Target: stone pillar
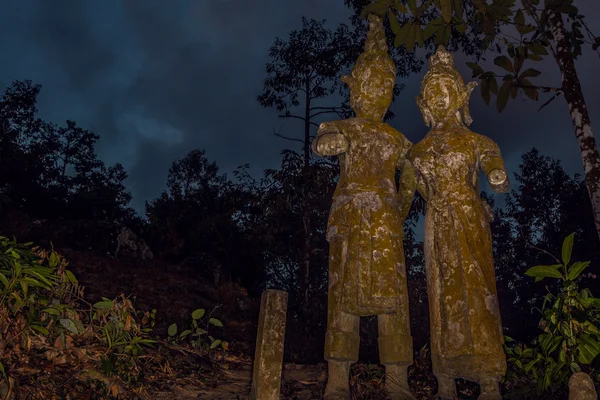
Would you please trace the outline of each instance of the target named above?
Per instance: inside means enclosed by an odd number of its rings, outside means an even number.
[[[258,327],[250,400],[280,400],[280,395],[285,331],[288,296],[287,292],[277,290],[267,289],[262,293]]]
[[[595,388],[594,384],[591,378],[588,374],[581,372],[575,372],[569,380],[569,393],[568,400],[597,400],[598,398]]]

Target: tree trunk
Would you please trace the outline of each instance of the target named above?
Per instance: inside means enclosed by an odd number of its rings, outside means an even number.
[[[303,186],[301,189],[303,193],[303,197],[302,218],[304,234],[303,259],[300,268],[300,275],[301,283],[300,288],[301,304],[306,304],[308,300],[308,292],[310,281],[310,270],[312,233],[310,213],[312,213],[308,204],[308,188],[311,177],[309,168],[310,164],[310,107],[311,103],[310,88],[310,79],[306,78],[305,93],[306,94],[305,103],[304,135],[303,146],[303,151],[304,163],[302,175],[303,175]]]
[[[585,181],[591,202],[596,228],[600,239],[600,156],[594,136],[588,111],[577,73],[568,34],[565,28],[562,15],[558,12],[550,11],[548,20],[556,47],[554,55],[561,72],[562,82],[562,91],[567,102],[574,127],[574,132],[578,142],[583,163]]]

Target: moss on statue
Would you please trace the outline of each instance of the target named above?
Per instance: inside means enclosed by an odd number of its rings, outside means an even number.
[[[367,315],[378,315],[380,358],[390,376],[400,384],[398,388],[390,388],[394,398],[411,398],[406,379],[406,367],[412,363],[412,344],[408,311],[407,284],[402,240],[404,218],[398,208],[407,201],[400,200],[395,183],[396,170],[404,166],[405,156],[412,144],[401,134],[382,120],[391,103],[396,74],[395,65],[389,56],[382,21],[372,14],[369,18],[369,32],[364,48],[350,75],[342,79],[350,87],[350,103],[357,117],[344,120],[322,123],[312,146],[313,151],[319,156],[340,156],[340,176],[329,217],[327,235],[330,246],[328,306],[328,323],[324,356],[329,362],[329,378],[325,398],[348,398],[348,365],[358,360],[359,342],[359,317]]]
[[[433,370],[438,380],[439,396],[443,399],[453,399],[456,394],[454,379],[459,377],[479,382],[481,387],[481,399],[500,399],[499,381],[506,371],[506,358],[502,347],[503,336],[496,289],[489,212],[479,194],[478,177],[480,168],[486,173],[493,191],[508,192],[509,183],[498,146],[489,138],[471,131],[465,126],[472,122],[468,109],[468,102],[474,83],[465,86],[461,77],[454,67],[453,56],[441,46],[429,61],[430,69],[423,80],[421,88],[422,96],[417,101],[427,125],[432,128],[425,138],[411,148],[408,158],[412,166],[403,172],[405,196],[409,196],[410,190],[409,184],[413,184],[427,201],[425,225],[425,256],[431,327],[431,347]]]

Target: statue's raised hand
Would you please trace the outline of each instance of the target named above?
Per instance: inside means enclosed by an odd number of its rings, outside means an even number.
[[[510,187],[510,183],[507,175],[505,171],[501,169],[494,169],[488,174],[488,178],[491,188],[497,193],[507,193]]]
[[[317,141],[316,149],[318,153],[324,156],[334,156],[345,152],[348,148],[349,144],[346,138],[336,127],[334,122],[320,124],[317,137],[318,143]]]

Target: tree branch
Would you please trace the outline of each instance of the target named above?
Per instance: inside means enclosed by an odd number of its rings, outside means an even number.
[[[305,122],[306,122],[306,119],[304,117],[288,114],[290,115],[285,115],[278,115],[279,118],[294,118],[299,119]],[[311,121],[309,121],[309,125],[310,124],[317,127],[320,126],[316,123]]]
[[[320,111],[310,115],[310,118],[313,118],[319,115],[332,113],[336,113],[339,117],[340,113],[340,111],[334,110],[331,110],[327,111]]]
[[[337,107],[331,106],[333,107],[326,107],[316,106],[310,108],[309,111],[320,110],[327,110],[334,111],[341,110],[341,107]]]
[[[547,101],[541,106],[540,107],[537,111],[538,112],[540,111],[548,105],[554,100],[562,94],[562,92],[560,91],[558,92],[557,92]]]
[[[288,140],[297,142],[304,143],[303,140],[299,139],[293,138],[288,137],[281,134],[282,128],[283,130],[283,124],[277,133],[274,129],[273,133],[275,136]]]

